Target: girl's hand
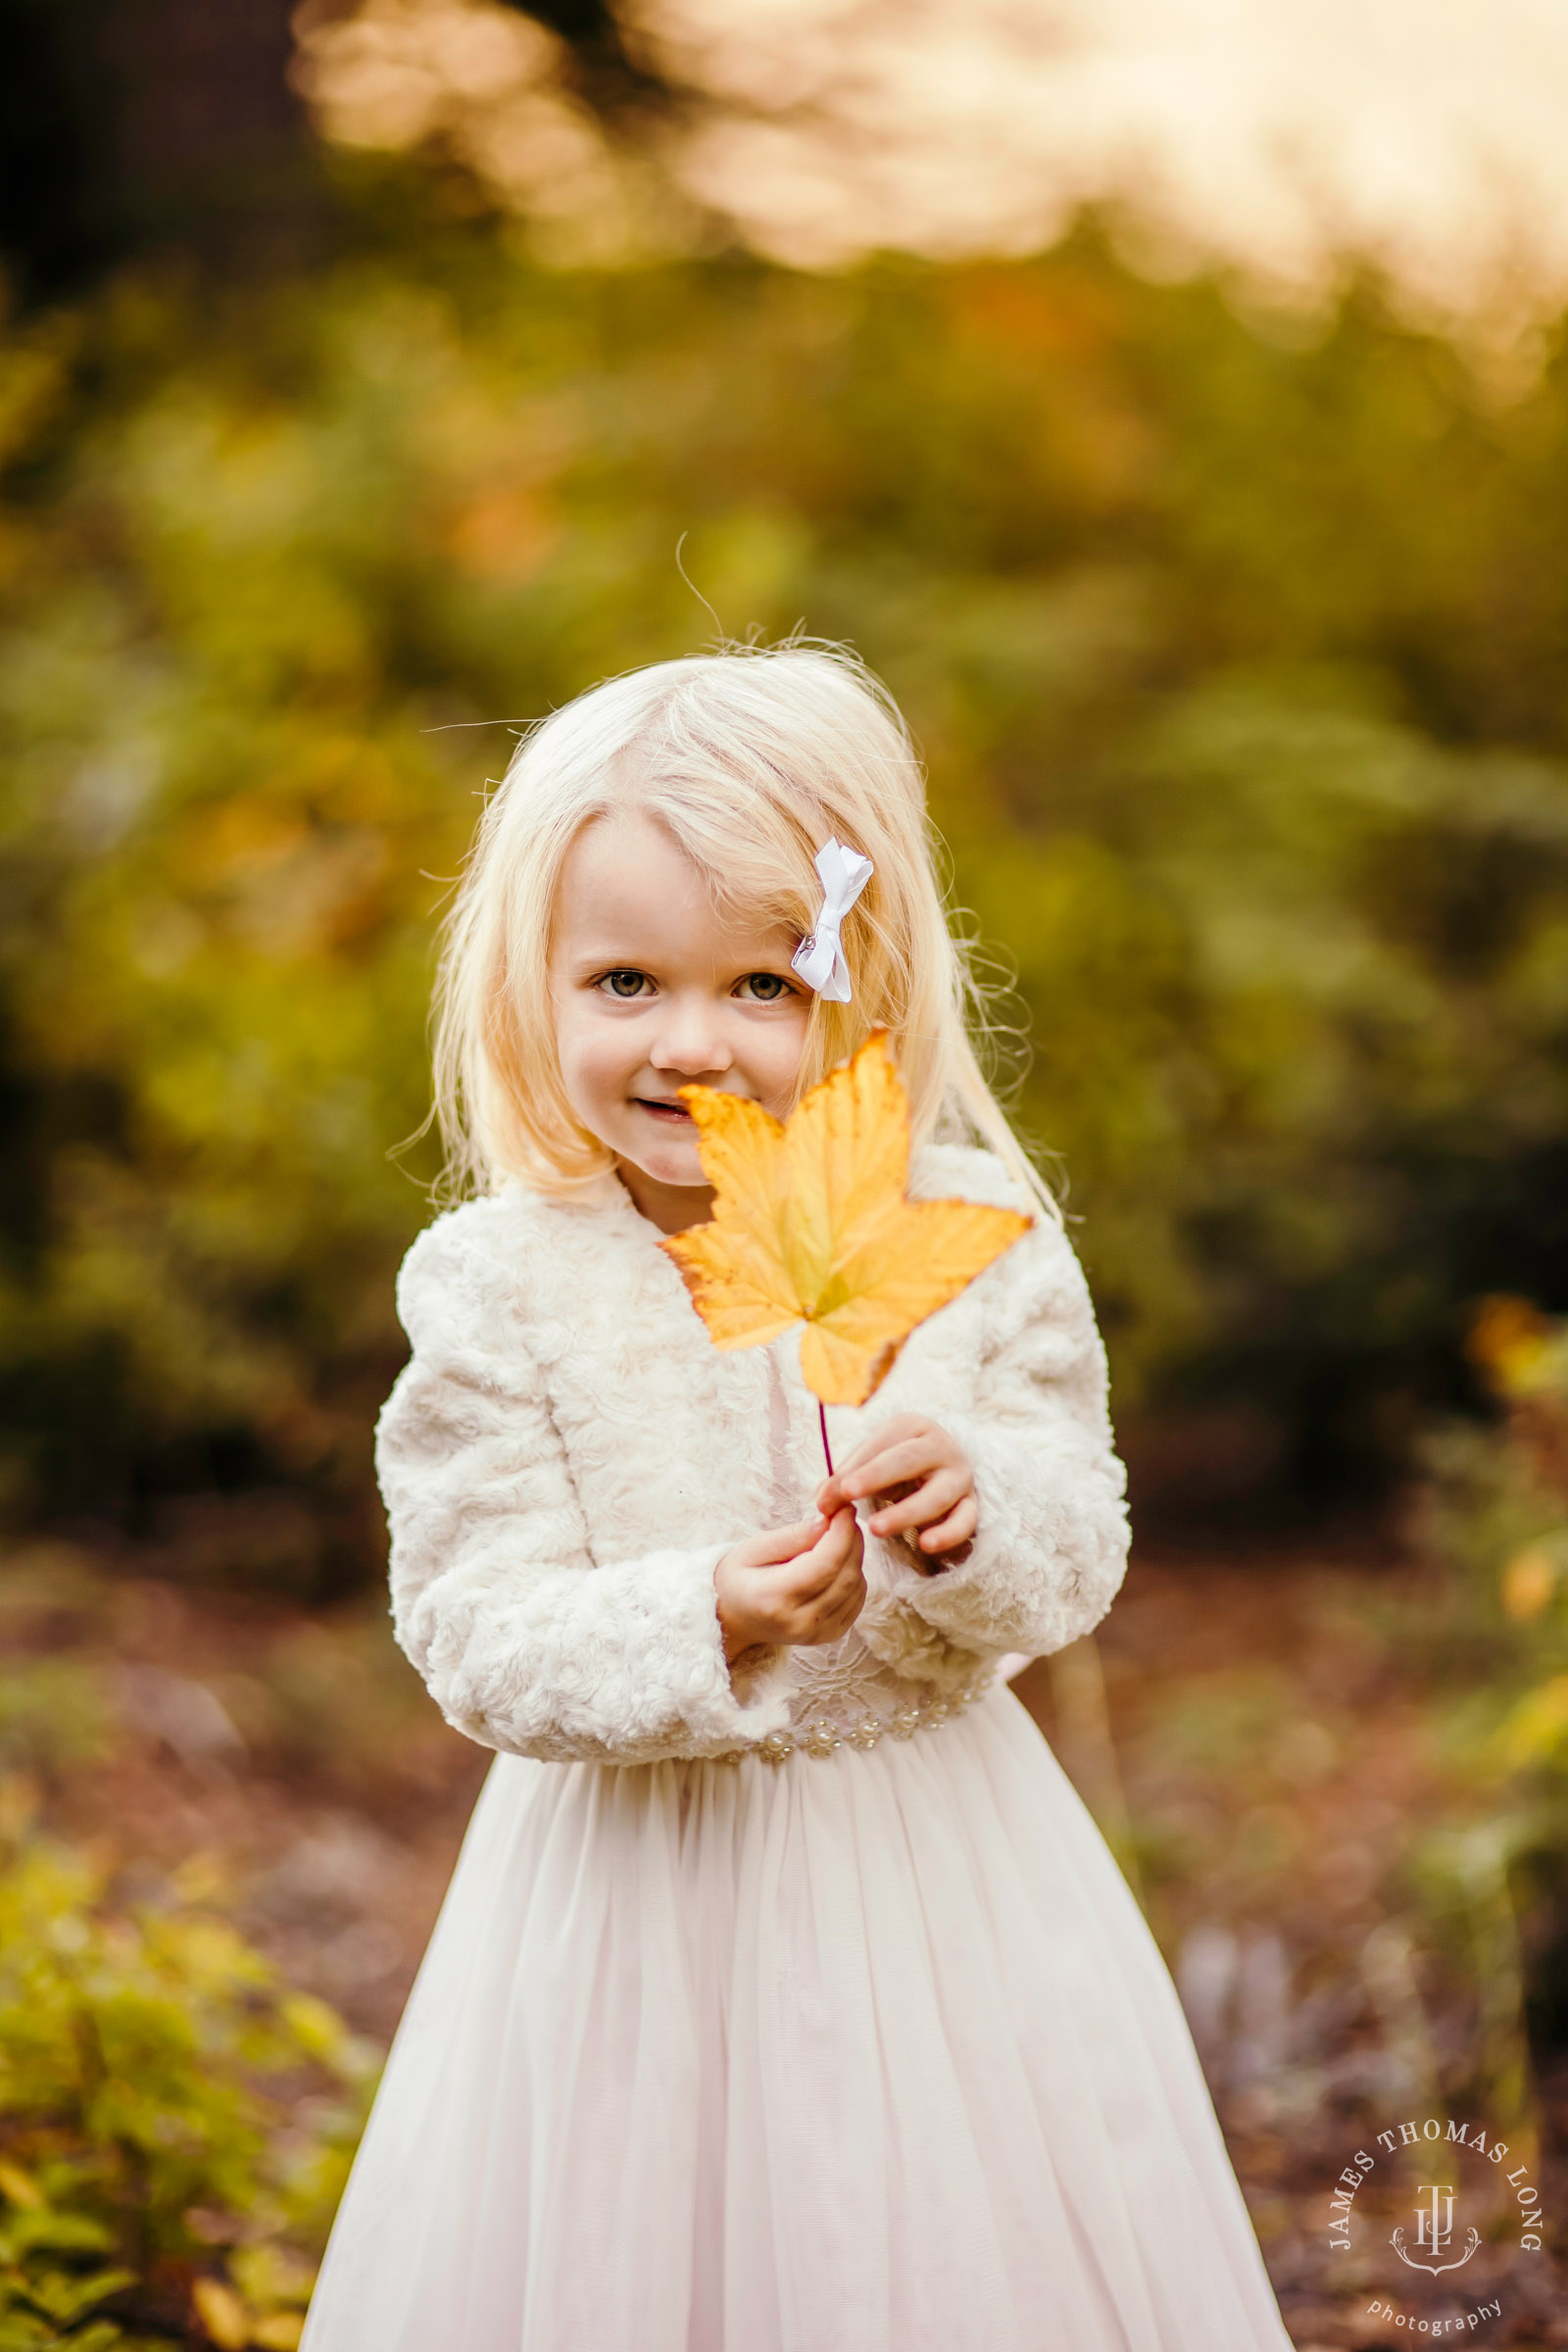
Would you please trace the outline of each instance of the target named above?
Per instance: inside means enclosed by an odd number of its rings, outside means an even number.
[[[726,1662],[733,1668],[747,1650],[760,1645],[809,1645],[835,1641],[852,1626],[867,1594],[862,1569],[863,1543],[853,1509],[838,1504],[821,1515],[737,1544],[722,1555],[714,1570],[717,1612],[723,1632]]]
[[[914,1414],[901,1414],[886,1423],[850,1455],[818,1492],[817,1505],[824,1513],[868,1496],[875,1506],[869,1523],[871,1534],[912,1555],[919,1566],[929,1574],[966,1557],[979,1521],[972,1468],[958,1444],[939,1424]]]

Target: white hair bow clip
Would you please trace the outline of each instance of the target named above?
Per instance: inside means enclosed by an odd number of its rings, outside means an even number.
[[[814,929],[801,944],[792,958],[792,967],[819,997],[837,1003],[850,1003],[852,991],[840,939],[841,924],[874,872],[872,861],[830,837],[813,861],[824,892],[824,902]]]

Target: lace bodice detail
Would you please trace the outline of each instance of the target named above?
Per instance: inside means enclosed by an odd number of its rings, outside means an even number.
[[[791,1730],[761,1744],[760,1752],[775,1761],[799,1746],[811,1755],[832,1755],[843,1743],[867,1752],[886,1735],[901,1740],[943,1723],[995,1687],[1001,1662],[977,1659],[974,1677],[955,1689],[909,1680],[883,1664],[852,1628],[838,1642],[792,1650],[789,1687]]]

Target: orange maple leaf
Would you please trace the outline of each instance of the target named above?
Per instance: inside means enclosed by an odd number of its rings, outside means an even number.
[[[678,1090],[698,1124],[700,1159],[715,1193],[711,1221],[663,1240],[718,1348],[730,1350],[765,1341],[804,1321],[801,1373],[823,1402],[861,1405],[878,1387],[910,1330],[956,1295],[1033,1223],[1021,1212],[956,1200],[907,1200],[909,1111],[905,1090],[880,1029],[842,1066],[807,1094],[784,1125],[752,1101],[693,1084]]]

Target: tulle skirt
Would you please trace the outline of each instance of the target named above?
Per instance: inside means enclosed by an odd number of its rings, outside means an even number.
[[[303,2341],[316,2352],[1290,2352],[1284,2328],[1168,1971],[1100,1833],[1021,1703],[1001,1688],[949,1724],[861,1752],[615,1768],[498,1756],[483,1788],[339,2213]]]

